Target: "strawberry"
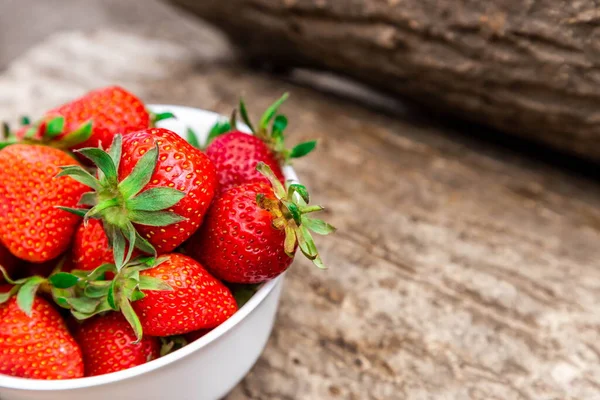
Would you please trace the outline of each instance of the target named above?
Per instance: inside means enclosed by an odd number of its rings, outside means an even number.
[[[283,132],[287,125],[287,120],[285,116],[276,114],[278,109],[288,96],[286,94],[277,101],[263,114],[258,129],[254,128],[248,117],[244,103],[240,102],[240,112],[244,121],[252,131],[253,135],[249,135],[235,129],[235,113],[230,123],[217,123],[210,132],[206,154],[216,167],[221,191],[226,190],[234,186],[250,182],[261,182],[268,183],[267,179],[256,170],[256,165],[260,162],[267,164],[282,183],[284,179],[280,164],[287,164],[291,159],[304,156],[314,149],[316,145],[316,141],[311,141],[300,144],[291,150],[285,149]],[[273,119],[271,132],[267,129]]]
[[[60,171],[59,166],[69,165],[71,169],[79,166],[77,162],[65,152],[50,147],[38,145],[16,144],[7,147],[0,151],[0,240],[13,255],[28,261],[39,263],[55,258],[65,251],[69,246],[79,218],[55,207],[59,204],[74,208],[82,195],[86,190],[85,186],[69,177],[56,177]]]
[[[283,183],[284,179],[283,174],[276,157],[263,141],[262,139],[239,131],[232,131],[213,140],[206,150],[206,154],[216,167],[220,188],[223,191],[235,186],[245,183],[257,181],[264,182],[268,182],[255,168],[258,162],[263,162],[270,166],[279,180]]]
[[[105,233],[101,222],[97,220],[90,220],[86,223],[81,223],[76,232],[73,243],[72,252],[74,268],[81,270],[86,270],[90,271],[105,263],[112,263],[114,259],[112,250],[109,246],[108,238]]]
[[[12,298],[5,303],[0,305],[0,373],[17,377],[40,379],[66,379],[82,377],[84,372],[81,350],[67,329],[66,325],[59,313],[45,300],[40,297],[32,297],[30,315],[26,314],[17,303],[17,298]]]
[[[308,218],[307,213],[323,210],[321,206],[308,206],[309,197],[305,187],[298,184],[289,184],[286,190],[266,164],[260,163],[257,168],[270,180],[272,186],[259,182],[252,182],[229,189],[216,198],[201,229],[187,242],[186,249],[188,254],[199,261],[218,278],[229,282],[242,283],[260,283],[275,277],[287,269],[290,265],[297,247],[319,267],[324,268],[309,230],[322,234],[327,234],[336,230],[332,226],[320,220]]]
[[[85,223],[81,223],[76,232],[73,242],[71,264],[70,268],[66,267],[62,270],[69,271],[73,269],[91,271],[103,264],[114,262],[114,255],[101,222],[93,219]],[[140,251],[134,250],[131,257],[136,257]]]
[[[115,134],[123,134],[149,128],[153,119],[155,121],[173,116],[169,113],[152,115],[145,108],[144,104],[133,94],[118,86],[112,86],[91,91],[79,98],[47,112],[43,118],[31,126],[27,126],[17,131],[16,135],[19,140],[40,140],[51,143],[57,147],[74,149],[101,146],[105,148],[110,145]]]
[[[82,198],[82,203],[94,206],[85,212],[77,209],[68,210],[90,218],[102,220],[109,242],[113,246],[116,265],[119,270],[131,257],[134,246],[149,254],[162,254],[172,251],[190,237],[200,225],[211,202],[217,185],[215,169],[209,159],[199,150],[193,147],[175,133],[165,129],[155,128],[128,134],[123,137],[117,134],[108,154],[99,148],[87,148],[76,151],[95,163],[101,172],[100,180],[81,168],[66,167],[63,173],[72,176],[95,190]],[[126,242],[134,243],[125,255]]]
[[[160,345],[159,341],[156,337],[145,336],[139,343],[135,343],[136,339],[133,331],[127,320],[120,314],[113,311],[103,316],[98,316],[84,322],[77,330],[75,337],[81,348],[85,367],[85,376],[95,376],[119,371],[143,364],[159,357]]]
[[[144,333],[154,336],[168,336],[182,334],[202,329],[209,329],[218,326],[237,311],[237,306],[234,298],[228,288],[208,273],[201,264],[189,257],[178,253],[174,253],[164,256],[164,261],[155,267],[141,272],[141,279],[148,277],[160,280],[170,286],[173,290],[146,291],[145,296],[140,300],[132,302],[132,306],[139,318]]]

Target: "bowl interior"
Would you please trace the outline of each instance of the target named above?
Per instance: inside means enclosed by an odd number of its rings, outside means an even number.
[[[127,379],[146,373],[178,360],[191,354],[206,346],[232,328],[253,311],[275,287],[279,280],[283,279],[283,275],[263,284],[260,288],[248,302],[230,318],[218,327],[214,329],[204,336],[181,349],[161,358],[133,368],[109,374],[99,376],[60,381],[35,380],[12,377],[0,374],[0,387],[27,390],[67,390],[95,386]],[[170,105],[149,105],[148,107],[152,112],[159,113],[168,111],[174,113],[177,118],[161,121],[156,126],[170,129],[186,139],[188,126],[195,132],[200,143],[203,144],[210,129],[219,118],[226,118],[213,112],[189,107]],[[284,173],[286,179],[297,180],[297,176],[291,167],[285,166]],[[239,123],[238,127],[241,131],[250,132],[247,126]]]

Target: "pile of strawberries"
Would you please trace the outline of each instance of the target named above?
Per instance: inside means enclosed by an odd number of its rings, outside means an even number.
[[[284,181],[281,166],[314,150],[315,142],[302,143],[290,150],[284,148],[284,133],[288,120],[277,112],[286,95],[266,110],[257,127],[251,124],[242,101],[237,111],[252,131],[251,135],[236,130],[236,111],[229,122],[218,122],[211,130],[203,150],[191,129],[186,141],[170,130],[154,127],[158,120],[175,117],[170,113],[152,114],[136,96],[116,86],[92,91],[81,98],[47,112],[37,123],[24,119],[22,127],[14,132],[5,129],[0,148],[0,364],[0,374],[37,379],[66,379],[110,373],[146,363],[202,336],[232,316],[259,284],[278,276],[290,266],[297,248],[319,267],[324,268],[310,233],[325,234],[335,231],[331,225],[308,215],[323,208],[309,204],[309,194],[302,184]]]

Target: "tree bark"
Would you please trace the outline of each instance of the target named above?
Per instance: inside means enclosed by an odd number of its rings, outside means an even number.
[[[251,58],[281,66],[298,66],[332,70],[390,92],[402,95],[427,105],[436,111],[447,112],[596,160],[600,159],[600,10],[594,1],[516,0],[483,1],[453,0],[239,0],[218,1],[170,0],[176,4],[216,24]]]

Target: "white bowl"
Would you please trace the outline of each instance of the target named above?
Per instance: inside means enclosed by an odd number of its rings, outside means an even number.
[[[227,321],[204,336],[183,348],[168,355],[140,366],[110,374],[86,378],[58,381],[32,380],[0,375],[0,400],[107,400],[111,399],[144,400],[210,400],[222,398],[247,374],[262,352],[272,330],[283,282],[284,274],[263,285],[245,305]],[[173,130],[185,138],[187,125],[195,130],[202,144],[207,132],[220,116],[211,112],[188,107],[165,105],[150,105],[152,112],[172,111],[178,120],[164,120],[157,125]],[[287,179],[298,179],[291,167],[284,167],[284,174]],[[247,127],[239,127],[247,132]]]

